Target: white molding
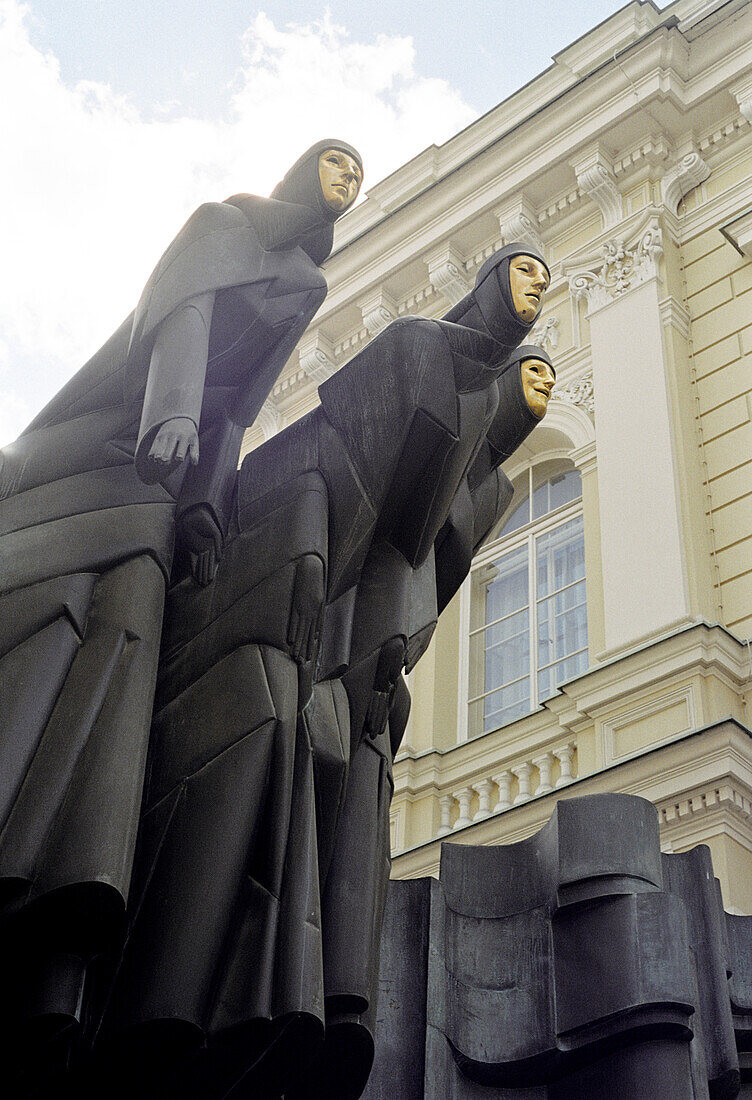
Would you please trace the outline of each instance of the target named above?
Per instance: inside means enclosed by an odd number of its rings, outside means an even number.
[[[620,710],[618,717],[602,720],[602,746],[604,766],[620,763],[643,754],[646,748],[656,748],[682,737],[697,727],[693,688],[691,684],[683,688],[667,693],[627,710]],[[651,741],[648,746],[642,746],[630,752],[620,754],[616,750],[616,741],[619,731],[637,722],[660,714],[681,701],[687,704],[687,722],[679,729],[661,738]]]
[[[536,209],[524,193],[520,193],[511,200],[494,208],[493,214],[498,220],[502,243],[506,245],[519,242],[531,245],[545,256],[544,246],[538,230],[538,217]]]
[[[752,209],[722,226],[720,230],[724,237],[732,243],[739,253],[752,258]]]
[[[551,401],[567,403],[571,405],[583,408],[592,418],[595,406],[592,368],[585,373],[570,380],[561,387],[555,387],[551,396]]]
[[[752,125],[752,74],[748,74],[741,80],[731,85],[729,90],[736,100],[740,111],[744,118]]]
[[[685,340],[689,340],[691,329],[690,315],[683,303],[673,296],[669,296],[659,301],[659,309],[662,323],[664,328],[673,327]]]

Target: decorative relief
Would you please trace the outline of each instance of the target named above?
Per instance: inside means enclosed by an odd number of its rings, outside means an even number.
[[[594,413],[594,396],[593,373],[591,370],[573,379],[562,386],[556,386],[551,395],[551,401],[557,401],[581,407],[592,417]]]
[[[328,379],[336,370],[333,348],[320,333],[315,332],[305,336],[299,347],[299,359],[301,368],[318,386]]]
[[[527,342],[537,345],[548,351],[552,350],[557,348],[559,341],[559,333],[560,321],[557,317],[549,316],[544,319],[540,319],[532,331]]]
[[[575,172],[579,189],[595,202],[601,211],[604,223],[604,228],[609,229],[621,220],[623,212],[621,195],[616,184],[613,169],[610,162],[600,148],[592,148],[579,158],[570,162]]]
[[[750,125],[752,125],[752,77],[748,77],[730,89],[737,101],[741,113]]]
[[[620,239],[611,239],[602,246],[602,263],[593,270],[579,272],[569,276],[570,292],[576,300],[586,298],[591,312],[600,308],[658,274],[658,263],[663,252],[662,233],[658,220],[654,217],[635,245],[628,247]]]
[[[671,170],[664,179],[662,185],[664,203],[672,214],[676,215],[681,201],[684,197],[708,178],[711,170],[696,150],[686,154]]]
[[[538,221],[535,209],[523,193],[513,202],[497,208],[494,212],[499,222],[501,236],[503,244],[518,242],[526,243],[531,245],[545,256],[545,252],[538,228]]]
[[[359,302],[364,324],[370,336],[374,337],[389,325],[398,316],[398,309],[396,304],[388,293],[384,289],[380,289]]]
[[[430,283],[436,292],[441,294],[453,305],[460,301],[471,289],[471,285],[466,276],[464,262],[461,255],[450,243],[426,257],[426,261]]]
[[[605,229],[618,223],[622,216],[622,204],[620,195],[613,176],[603,164],[595,164],[583,170],[577,177],[578,186],[597,204],[603,216]]]
[[[265,441],[271,438],[279,431],[282,426],[282,416],[271,398],[267,398],[264,402],[257,416],[256,421],[262,431]]]

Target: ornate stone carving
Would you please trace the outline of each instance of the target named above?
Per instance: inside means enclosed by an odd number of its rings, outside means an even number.
[[[746,79],[735,85],[730,89],[738,104],[741,112],[745,119],[752,125],[752,77],[747,77]]]
[[[602,246],[602,263],[593,270],[578,272],[569,276],[570,291],[576,299],[587,298],[591,312],[600,308],[656,275],[658,270],[658,262],[663,252],[662,233],[657,218],[653,218],[636,243],[629,247],[620,239],[612,238]]]
[[[543,347],[545,351],[550,351],[556,348],[559,342],[559,333],[560,321],[557,317],[551,316],[540,319],[531,333],[528,342]]]
[[[299,344],[299,360],[301,369],[318,385],[326,381],[336,371],[336,365],[334,359],[334,352],[331,345],[321,333],[316,331],[307,334]]]
[[[267,398],[264,402],[258,414],[256,421],[262,431],[265,441],[271,438],[279,431],[282,426],[282,419],[279,411],[271,398]]]
[[[535,208],[523,195],[513,203],[497,208],[494,212],[499,221],[501,237],[504,244],[516,242],[530,243],[545,256],[545,250],[538,229],[538,223]]]
[[[710,176],[710,169],[706,163],[696,151],[691,151],[684,156],[670,171],[664,179],[662,185],[664,205],[676,216],[681,199]]]
[[[590,415],[594,415],[594,401],[593,372],[591,370],[573,379],[564,385],[555,387],[551,396],[551,401],[557,401],[581,407]]]
[[[389,325],[397,316],[398,311],[396,303],[384,289],[380,288],[361,300],[359,304],[365,326],[371,336],[374,337]]]
[[[571,162],[576,174],[578,187],[595,202],[601,211],[606,229],[616,225],[622,218],[622,199],[616,184],[611,163],[599,148],[589,151],[580,158]]]
[[[450,243],[426,257],[429,279],[435,290],[442,295],[453,305],[460,301],[470,290],[471,284],[466,277],[464,262],[458,250]]]

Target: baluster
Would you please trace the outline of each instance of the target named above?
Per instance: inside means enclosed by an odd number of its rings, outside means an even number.
[[[519,791],[514,800],[514,804],[516,805],[526,801],[531,797],[530,786],[532,767],[530,763],[524,763],[511,769],[513,773],[517,778],[519,783]]]
[[[493,781],[499,787],[499,798],[494,808],[494,814],[507,809],[511,806],[511,786],[513,777],[511,771],[507,770],[492,777]]]
[[[550,751],[538,757],[533,759],[533,763],[538,770],[540,775],[540,782],[536,789],[535,794],[540,795],[547,793],[553,790],[552,779],[553,755]]]
[[[572,768],[574,752],[574,744],[570,743],[558,749],[554,750],[554,755],[559,762],[561,767],[561,773],[559,778],[556,783],[557,788],[564,786],[571,782],[574,778]]]
[[[472,797],[474,792],[472,787],[467,787],[453,793],[459,804],[459,815],[457,820],[454,825],[454,830],[460,829],[472,823],[472,819],[470,815],[470,808]]]
[[[477,792],[479,799],[479,807],[473,817],[473,821],[477,821],[482,820],[489,816],[491,812],[490,801],[492,789],[492,783],[490,779],[485,779],[474,785],[473,789]]]
[[[449,834],[452,830],[451,821],[451,813],[455,801],[453,795],[445,795],[440,798],[441,818],[441,822],[437,835],[438,837]]]

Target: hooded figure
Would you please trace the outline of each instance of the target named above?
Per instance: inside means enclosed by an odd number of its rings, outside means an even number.
[[[545,415],[548,399],[556,377],[552,362],[544,350],[536,345],[522,345],[510,356],[497,381],[499,399],[497,411],[476,456],[454,499],[446,520],[435,542],[436,586],[438,614],[446,607],[468,574],[472,560],[510,504],[514,492],[500,465],[515,452]]]
[[[152,709],[166,582],[170,575],[177,513],[182,539],[199,579],[208,580],[221,547],[243,430],[251,424],[298,339],[327,293],[319,266],[331,248],[334,221],[356,196],[362,173],[360,156],[343,142],[329,140],[317,144],[292,168],[270,199],[242,195],[198,208],[169,247],[147,283],[136,310],[14,443],[0,452],[0,950],[5,977],[4,1028],[28,1062],[39,1064],[37,1037],[74,1028],[82,1013],[84,983],[90,958],[117,947],[123,933]]]
[[[226,1095],[239,1079],[238,1093],[353,1099],[369,1072],[382,905],[388,872],[388,811],[391,794],[391,760],[407,720],[407,694],[399,675],[407,654],[416,661],[436,621],[432,549],[454,496],[497,411],[497,376],[519,329],[509,311],[511,281],[499,282],[493,260],[481,270],[480,288],[490,324],[485,328],[413,317],[395,322],[320,388],[321,405],[245,457],[239,472],[226,548],[214,579],[204,588],[183,577],[168,594],[128,938],[98,1039],[103,1063],[136,1071],[129,1094],[143,1096],[143,1067],[161,1097]],[[321,1086],[310,1076],[293,1079],[321,1051]]]

